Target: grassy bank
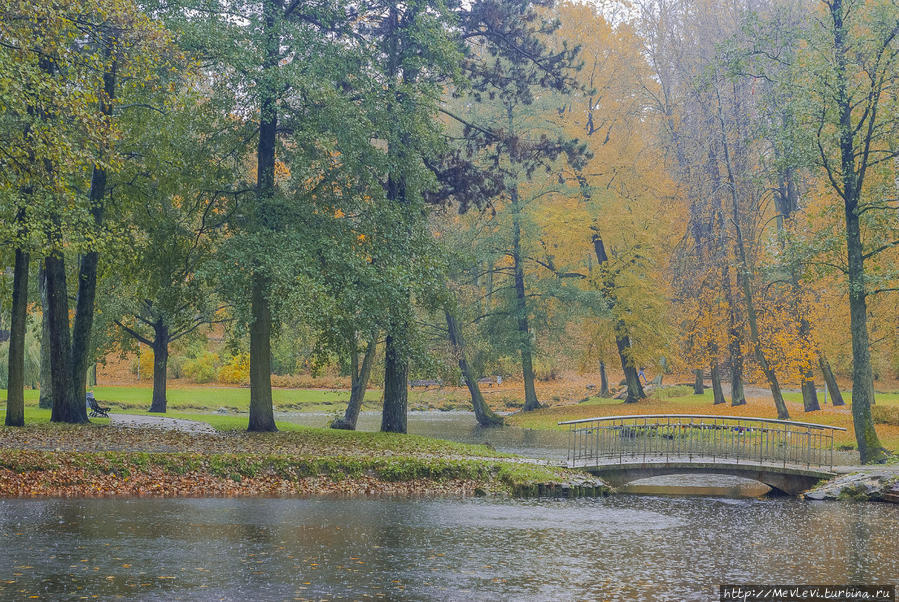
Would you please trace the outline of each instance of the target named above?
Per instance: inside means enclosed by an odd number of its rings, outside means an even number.
[[[465,495],[494,493],[517,494],[535,492],[542,486],[583,480],[583,474],[521,461],[483,446],[466,445],[409,435],[337,431],[296,426],[292,430],[275,433],[249,433],[229,429],[213,435],[112,427],[96,424],[80,426],[41,424],[18,428],[0,427],[0,497],[37,496],[169,496],[317,495],[326,494],[359,495]]]

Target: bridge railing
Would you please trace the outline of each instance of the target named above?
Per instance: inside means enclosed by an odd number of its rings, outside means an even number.
[[[776,464],[832,469],[834,457],[834,432],[847,429],[827,425],[772,419],[709,415],[663,414],[602,417],[560,422],[569,427],[568,462],[573,466],[642,462],[692,461]]]

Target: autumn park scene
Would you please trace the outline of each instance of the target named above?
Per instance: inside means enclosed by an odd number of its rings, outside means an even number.
[[[894,600],[899,579],[899,4],[896,0],[127,0],[0,0],[0,412],[0,599],[279,600]]]

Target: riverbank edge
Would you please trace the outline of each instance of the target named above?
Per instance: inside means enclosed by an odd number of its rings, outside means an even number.
[[[19,449],[0,449],[0,498],[47,497],[198,497],[301,496],[337,495],[359,497],[390,495],[429,497],[498,495],[522,497],[545,496],[605,496],[613,491],[601,481],[586,474],[559,467],[505,460],[399,456],[382,457],[343,455],[315,456],[286,456],[250,454],[118,451],[86,452]]]
[[[899,503],[899,473],[894,467],[888,468],[874,468],[850,473],[838,476],[819,484],[814,488],[802,494],[804,499],[818,501],[830,501],[834,500],[847,501]]]

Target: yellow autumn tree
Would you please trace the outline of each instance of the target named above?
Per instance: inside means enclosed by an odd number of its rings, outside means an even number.
[[[582,91],[559,100],[558,108],[545,118],[568,135],[585,141],[591,157],[580,170],[567,166],[563,171],[568,190],[543,196],[534,212],[540,227],[546,263],[558,274],[579,273],[586,276],[578,281],[584,287],[602,292],[605,307],[596,307],[600,318],[586,321],[591,334],[604,340],[590,347],[610,364],[609,350],[616,351],[628,384],[627,401],[635,401],[643,395],[635,368],[642,366],[657,366],[674,358],[676,334],[671,318],[669,260],[675,239],[675,226],[682,217],[682,204],[665,169],[665,158],[655,135],[660,128],[646,96],[647,67],[637,35],[625,24],[612,26],[592,6],[565,2],[556,8],[561,27],[555,32],[559,43],[581,46],[582,69],[575,75]]]

